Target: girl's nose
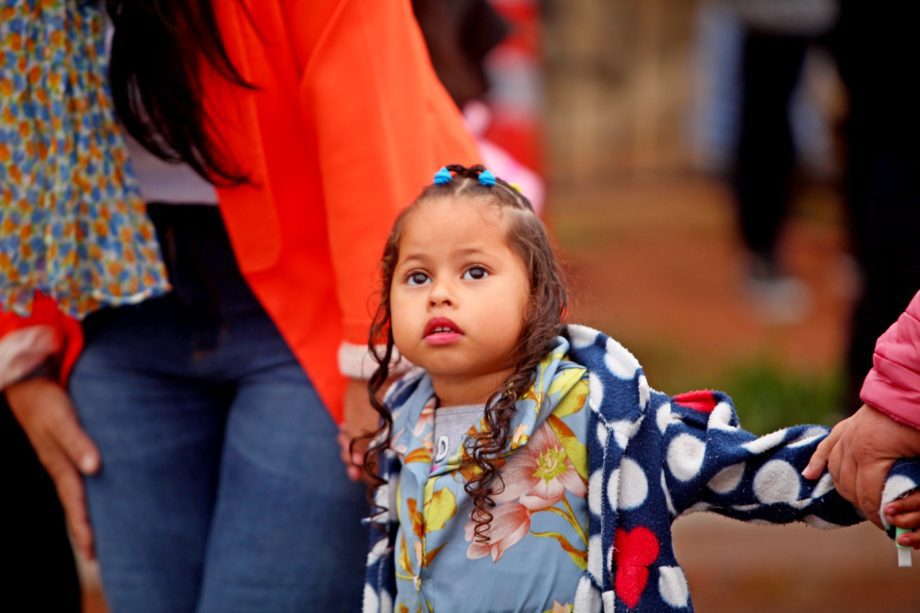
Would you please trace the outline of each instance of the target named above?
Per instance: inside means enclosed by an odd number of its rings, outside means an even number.
[[[429,304],[431,307],[440,306],[452,306],[455,301],[447,283],[443,282],[435,282],[432,286],[429,296]]]

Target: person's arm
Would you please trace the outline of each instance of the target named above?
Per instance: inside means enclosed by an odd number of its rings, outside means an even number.
[[[66,515],[67,522],[75,547],[88,559],[94,559],[93,537],[88,518],[81,475],[91,475],[98,471],[101,461],[99,452],[79,424],[69,397],[61,384],[52,379],[40,377],[15,383],[5,390],[8,403],[14,415],[23,428],[39,459],[53,481]]]
[[[805,479],[801,473],[819,442],[827,435],[828,429],[822,426],[805,425],[793,426],[759,437],[741,428],[730,399],[719,392],[695,392],[676,396],[670,400],[670,411],[663,437],[663,456],[667,490],[676,515],[701,510],[711,511],[745,521],[764,520],[774,523],[801,521],[822,528],[849,525],[863,520],[861,514],[835,490],[830,473],[819,473],[815,479]],[[911,483],[920,484],[920,464],[906,464],[897,471],[909,477],[893,481],[885,498],[889,501],[912,488]]]
[[[54,354],[57,372],[29,373],[29,369],[6,381],[3,389],[12,412],[22,427],[40,460],[52,479],[65,511],[68,525],[76,548],[90,560],[94,557],[92,534],[86,510],[81,474],[92,474],[100,468],[100,454],[80,426],[64,386],[70,367],[81,347],[82,337],[78,323],[60,312],[52,300],[40,295],[35,298],[31,315],[25,318],[8,312],[0,312],[0,344],[6,343],[7,359],[20,371],[25,363],[37,365]],[[24,341],[34,341],[32,346],[24,348]]]
[[[448,162],[473,163],[480,160],[474,140],[467,131],[460,114],[435,75],[409,2],[381,2],[377,0],[338,0],[318,27],[313,2],[292,3],[291,23],[309,23],[320,30],[292,31],[303,68],[300,78],[299,101],[304,123],[314,129],[326,224],[346,347],[365,351],[379,280],[378,268],[385,241],[398,214],[430,183],[436,170]],[[342,358],[341,364],[353,362]]]
[[[375,365],[367,354],[367,341],[379,280],[377,266],[393,221],[430,181],[437,168],[449,162],[469,163],[479,160],[475,145],[465,127],[460,114],[438,80],[432,68],[409,2],[381,2],[377,0],[340,0],[326,3],[322,11],[312,2],[290,3],[291,34],[303,68],[300,78],[299,100],[304,122],[314,130],[328,238],[339,305],[343,316],[343,340],[339,354],[340,371],[351,380],[346,391],[341,440],[343,456],[354,479],[360,474],[361,448],[352,456],[346,452],[346,442],[376,427],[377,415],[370,407],[365,384]]]
[[[864,403],[874,407],[899,422],[920,428],[920,292],[918,292],[899,319],[878,339],[873,356],[873,367],[868,374],[862,387],[860,396]]]
[[[340,457],[345,465],[349,479],[360,482],[364,477],[364,455],[369,441],[363,436],[375,431],[379,424],[379,416],[372,407],[369,400],[367,380],[350,378],[346,386],[344,401],[344,417],[337,436],[337,441],[340,447]]]
[[[874,364],[862,388],[861,397],[865,404],[852,416],[836,425],[827,439],[819,445],[804,474],[813,478],[827,466],[841,495],[860,507],[870,520],[881,527],[878,511],[882,481],[897,457],[920,456],[920,352],[920,291],[904,313],[878,340],[873,360]]]

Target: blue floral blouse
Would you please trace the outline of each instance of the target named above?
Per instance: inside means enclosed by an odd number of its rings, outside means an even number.
[[[471,610],[510,611],[570,611],[578,582],[587,564],[587,452],[584,443],[588,422],[585,400],[588,393],[586,369],[569,361],[560,350],[547,356],[539,367],[539,379],[521,403],[512,423],[513,434],[501,472],[505,488],[495,496],[488,543],[477,542],[471,517],[473,503],[463,486],[476,469],[462,444],[454,456],[432,463],[435,400],[423,404],[409,402],[394,418],[393,447],[403,464],[396,495],[399,524],[396,553],[397,611],[434,611],[433,603],[464,603]],[[464,587],[471,584],[481,588],[472,594]],[[462,583],[452,579],[460,574],[467,579]],[[431,393],[426,389],[419,389],[418,394]],[[472,431],[484,427],[481,421]]]

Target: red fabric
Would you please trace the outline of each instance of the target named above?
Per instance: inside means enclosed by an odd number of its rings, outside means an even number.
[[[345,379],[338,372],[336,357],[341,341],[366,344],[382,247],[395,216],[429,183],[438,167],[448,163],[476,164],[480,158],[456,108],[434,74],[408,0],[253,0],[214,3],[222,36],[235,65],[256,90],[243,90],[204,66],[203,79],[211,126],[234,160],[250,175],[251,185],[218,191],[221,211],[243,274],[297,357],[335,419],[340,420]]]
[[[920,428],[920,292],[918,292],[899,319],[878,339],[873,358],[873,367],[864,382],[861,392],[861,399],[866,403],[878,409],[898,421]]]
[[[65,385],[71,370],[82,347],[82,330],[78,321],[60,312],[53,300],[38,292],[33,302],[33,308],[31,316],[26,318],[9,313],[0,311],[0,336],[14,330],[37,325],[48,325],[57,331],[62,348],[60,358],[62,366],[60,374],[60,381]]]
[[[650,529],[641,526],[628,531],[618,527],[615,537],[615,557],[616,571],[614,585],[616,596],[630,608],[634,608],[638,603],[645,588],[649,577],[649,566],[658,558],[660,547],[658,540],[655,535]]]
[[[703,413],[709,413],[717,406],[717,401],[712,391],[702,390],[683,393],[673,396],[673,400],[681,405]]]

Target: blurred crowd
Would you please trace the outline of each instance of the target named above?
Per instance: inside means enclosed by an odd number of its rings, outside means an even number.
[[[704,166],[726,177],[735,201],[738,235],[744,248],[745,285],[752,307],[774,323],[801,321],[809,307],[809,288],[789,271],[784,261],[781,241],[796,200],[796,188],[811,179],[830,181],[842,194],[852,266],[841,267],[841,274],[851,273],[854,305],[849,325],[844,406],[856,408],[861,380],[870,365],[875,340],[904,308],[920,284],[920,196],[918,174],[916,96],[906,79],[913,48],[910,26],[917,14],[912,6],[891,2],[869,4],[845,0],[716,0],[700,3],[698,14],[700,102],[695,133]],[[834,100],[822,99],[820,87],[832,78]]]

